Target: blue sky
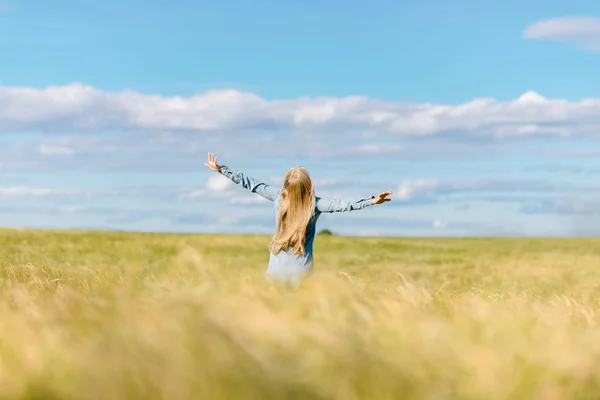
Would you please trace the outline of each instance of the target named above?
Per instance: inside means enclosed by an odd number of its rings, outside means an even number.
[[[207,232],[271,232],[275,224],[271,205],[225,182],[203,166],[208,151],[214,151],[223,163],[276,185],[289,167],[300,164],[311,170],[319,196],[361,198],[391,188],[393,203],[359,212],[324,217],[319,226],[347,235],[537,235],[584,236],[600,234],[599,162],[600,150],[600,3],[591,1],[441,1],[405,2],[385,0],[359,1],[171,1],[0,0],[0,226]]]

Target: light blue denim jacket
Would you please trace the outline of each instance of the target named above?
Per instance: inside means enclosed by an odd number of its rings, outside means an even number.
[[[372,205],[371,198],[352,201],[337,199],[326,200],[317,196],[314,214],[307,227],[305,245],[305,254],[290,255],[290,251],[286,252],[282,251],[278,254],[270,253],[270,258],[266,274],[271,277],[297,284],[313,267],[313,244],[316,232],[316,224],[321,213],[346,212],[360,210]],[[269,185],[223,165],[220,173],[238,185],[269,200],[274,203],[276,219],[278,215],[281,189]]]

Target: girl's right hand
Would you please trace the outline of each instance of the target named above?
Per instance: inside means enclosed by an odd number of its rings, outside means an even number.
[[[208,162],[204,164],[212,170],[220,173],[221,171],[222,166],[218,165],[217,162],[217,158],[214,154],[209,152],[208,155]]]
[[[383,192],[378,195],[377,197],[373,197],[372,200],[372,204],[376,205],[378,204],[382,204],[382,203],[391,201],[391,199],[389,199],[386,197],[392,194],[392,191],[386,191],[388,192]]]

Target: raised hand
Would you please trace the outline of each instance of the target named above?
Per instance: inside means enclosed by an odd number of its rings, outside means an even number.
[[[386,197],[392,194],[392,191],[381,192],[378,196],[372,198],[372,204],[382,204],[382,203],[391,201],[391,199],[389,199]]]
[[[217,162],[217,158],[214,154],[209,152],[208,155],[208,162],[204,164],[212,170],[216,172],[221,172],[221,170],[222,166],[218,165]]]

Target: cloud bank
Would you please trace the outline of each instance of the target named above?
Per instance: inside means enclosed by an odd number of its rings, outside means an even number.
[[[216,151],[221,163],[280,186],[283,174],[290,166],[304,165],[313,173],[320,197],[352,199],[392,189],[394,202],[386,207],[344,216],[324,216],[323,225],[345,234],[363,234],[368,231],[452,235],[500,233],[598,232],[597,187],[592,175],[600,131],[600,98],[570,101],[548,98],[530,91],[509,102],[483,98],[456,105],[384,101],[365,97],[266,99],[255,94],[231,90],[206,92],[189,97],[168,97],[132,92],[106,92],[86,85],[75,84],[41,89],[0,86],[0,166],[4,187],[0,188],[3,225],[33,226],[42,222],[48,226],[88,226],[151,230],[272,232],[272,205],[258,195],[252,195],[204,167],[206,151]],[[568,170],[549,179],[555,158],[569,158]],[[538,166],[548,165],[549,173]]]
[[[500,101],[490,98],[479,98],[457,105],[384,101],[360,96],[339,98],[329,97],[267,100],[253,93],[230,90],[218,90],[201,93],[190,97],[149,95],[132,91],[108,92],[78,83],[68,85],[38,88],[0,86],[0,132],[10,133],[23,132],[61,133],[110,132],[192,132],[216,134],[235,131],[239,135],[246,133],[262,133],[294,132],[327,134],[336,133],[394,137],[427,137],[458,133],[485,138],[506,138],[540,136],[574,137],[581,136],[598,138],[600,130],[600,98],[591,98],[572,102],[560,99],[549,99],[535,92],[527,92],[512,101]],[[67,155],[69,148],[43,148],[41,152],[51,155]],[[535,28],[532,33],[540,37],[540,28]]]

